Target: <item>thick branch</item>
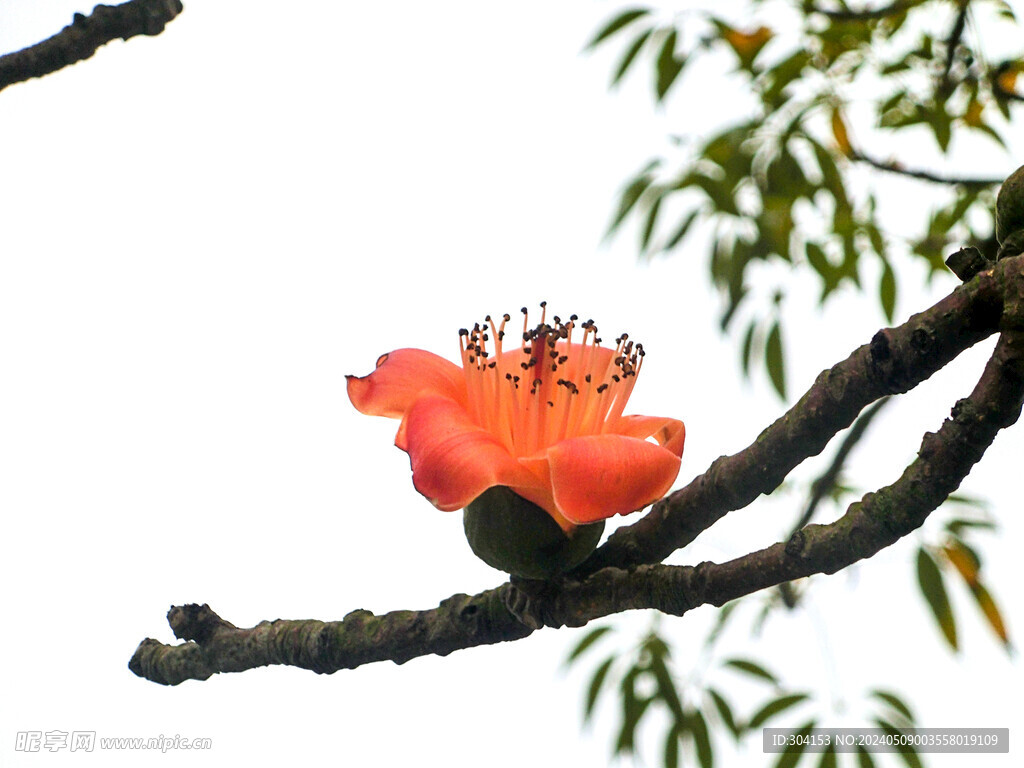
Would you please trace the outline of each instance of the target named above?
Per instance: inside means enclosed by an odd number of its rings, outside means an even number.
[[[126,40],[137,35],[158,35],[166,25],[184,10],[180,0],[131,0],[116,6],[98,5],[89,16],[76,13],[72,23],[57,34],[39,43],[19,51],[0,57],[0,90],[12,84],[48,74],[90,57],[103,45],[116,39]]]
[[[969,397],[958,402],[938,432],[926,434],[918,457],[895,483],[852,504],[843,517],[830,525],[808,525],[786,541],[722,564],[705,563],[695,566],[643,565],[631,568],[606,567],[581,579],[558,583],[514,582],[472,597],[456,594],[431,611],[395,611],[378,617],[367,611],[356,611],[337,622],[277,620],[243,630],[223,620],[206,606],[173,607],[167,616],[176,636],[190,642],[170,647],[150,638],[142,642],[128,665],[136,674],[164,685],[272,664],[287,664],[326,673],[388,658],[399,664],[423,654],[445,655],[460,648],[518,639],[543,626],[580,626],[594,619],[630,609],[653,608],[676,616],[705,603],[717,605],[764,588],[817,573],[833,573],[874,554],[913,530],[956,488],[992,442],[997,432],[1018,420],[1024,400],[1024,257],[1008,258],[901,328],[880,332],[872,343],[824,374],[792,412],[768,429],[754,446],[732,458],[719,460],[709,473],[711,480],[690,485],[709,502],[736,499],[722,492],[729,479],[749,489],[774,472],[759,464],[777,457],[759,454],[766,442],[781,441],[782,449],[809,421],[821,420],[820,409],[853,407],[845,394],[876,378],[888,387],[908,387],[926,371],[938,369],[949,356],[986,334],[982,330],[999,325],[1004,332],[977,386]],[[670,501],[666,516],[679,530]],[[950,335],[934,337],[942,329]]]
[[[760,495],[772,492],[800,462],[821,452],[833,436],[850,425],[863,408],[883,396],[907,391],[932,375],[960,353],[997,330],[1002,312],[1004,292],[1024,283],[1024,258],[1003,259],[991,270],[984,271],[931,308],[916,315],[897,328],[882,330],[845,360],[819,375],[811,389],[784,415],[762,433],[753,444],[736,454],[717,459],[705,473],[653,506],[651,512],[635,524],[618,529],[577,571],[580,576],[611,566],[618,567],[659,562],[689,542],[728,512],[745,507]]]
[[[458,649],[524,638],[533,631],[515,618],[505,607],[506,594],[511,588],[509,584],[473,596],[453,595],[434,609],[421,611],[394,611],[378,617],[366,610],[351,611],[342,621],[296,620],[265,621],[253,628],[241,629],[222,619],[207,606],[189,605],[171,608],[167,617],[176,637],[190,642],[172,647],[149,638],[142,641],[128,665],[135,674],[161,684],[175,685],[189,679],[203,680],[218,672],[236,672],[274,664],[300,667],[320,673],[331,673],[376,661],[391,660],[398,664],[429,653],[444,656]]]

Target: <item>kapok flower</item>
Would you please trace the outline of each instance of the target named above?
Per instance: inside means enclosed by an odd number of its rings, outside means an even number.
[[[601,346],[597,327],[591,319],[578,325],[576,315],[547,324],[545,302],[540,324],[530,330],[527,309],[523,308],[522,342],[510,350],[505,346],[507,313],[497,325],[488,315],[484,324],[459,331],[462,366],[420,349],[399,349],[378,358],[375,371],[364,377],[346,376],[350,402],[364,414],[402,418],[394,444],[410,455],[414,487],[441,510],[463,509],[491,487],[504,486],[546,511],[569,537],[577,526],[635,511],[664,496],[677,476],[685,437],[684,423],[672,418],[622,415],[646,353],[624,333],[613,348]]]

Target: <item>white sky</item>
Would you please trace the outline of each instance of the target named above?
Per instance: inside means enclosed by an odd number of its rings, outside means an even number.
[[[650,350],[629,411],[685,419],[689,438],[678,485],[749,442],[783,410],[763,380],[740,382],[733,343],[720,337],[702,251],[640,266],[630,236],[600,243],[618,187],[694,109],[707,110],[721,94],[707,91],[665,113],[652,108],[645,78],[608,95],[609,56],[580,56],[584,41],[617,3],[191,3],[161,36],[108,45],[88,63],[0,92],[0,475],[0,578],[6,586],[0,690],[0,765],[265,765],[318,758],[345,765],[419,765],[431,756],[455,767],[606,764],[618,717],[608,705],[590,733],[580,733],[583,674],[557,671],[578,631],[543,631],[524,641],[319,677],[297,669],[264,669],[166,688],[138,679],[125,666],[143,636],[172,641],[164,616],[168,605],[203,601],[240,627],[275,617],[337,619],[352,610],[427,609],[451,594],[495,587],[503,576],[474,559],[462,537],[460,515],[436,512],[410,485],[407,458],[391,445],[397,422],[359,416],[344,397],[344,373],[368,373],[379,353],[407,345],[455,356],[459,326],[546,298],[555,312],[594,317],[609,336],[626,329]],[[857,716],[861,691],[878,685],[906,693],[924,726],[1015,726],[1022,721],[1021,674],[983,627],[962,589],[953,594],[965,651],[956,659],[944,650],[912,582],[913,537],[850,572],[819,580],[808,607],[772,621],[757,641],[740,631],[726,637],[727,649],[762,659],[792,683],[829,694],[830,656],[848,716]],[[866,489],[889,483],[977,378],[986,351],[976,349],[893,408],[854,461],[852,479]],[[962,490],[994,501],[1002,534],[978,539],[997,598],[1019,632],[1022,602],[1011,586],[1022,529],[1012,471],[1024,453],[1024,428],[1002,435]],[[873,304],[841,298],[821,318],[794,305],[790,382],[794,395],[885,323]],[[96,730],[99,736],[211,737],[209,753],[24,754],[11,749],[17,731]],[[723,521],[672,562],[728,559],[777,540],[798,514],[794,506],[758,504]],[[57,31],[88,4],[8,0],[0,6],[0,50],[13,50]],[[662,626],[675,643],[681,675],[715,612],[706,608]],[[900,298],[898,320],[927,306],[954,286],[952,278]],[[660,732],[643,747],[650,765],[660,761]],[[1012,755],[977,757],[971,764],[1009,767]],[[929,766],[962,766],[962,757],[932,756]],[[768,762],[756,751],[729,764],[759,766]],[[643,629],[648,616],[619,617],[617,625]]]

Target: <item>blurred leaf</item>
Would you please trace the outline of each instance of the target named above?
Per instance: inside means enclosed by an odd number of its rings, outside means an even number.
[[[974,528],[988,530],[995,530],[997,525],[993,522],[988,520],[977,520],[962,518],[957,518],[948,522],[945,527],[947,531],[955,535],[959,534],[965,529]]]
[[[699,762],[702,768],[713,768],[713,750],[706,721],[703,715],[698,709],[691,713],[689,721],[696,751]]]
[[[593,712],[598,697],[612,665],[615,660],[615,656],[611,656],[599,665],[591,679],[588,689],[585,702],[584,717],[585,722],[589,720]]]
[[[782,753],[773,768],[793,768],[797,763],[806,749],[807,743],[806,739],[798,738],[796,745]],[[793,734],[798,737],[806,737],[816,725],[816,720],[811,720]]]
[[[779,714],[808,699],[808,695],[804,693],[798,693],[781,696],[767,703],[751,716],[750,721],[745,725],[745,730],[751,730],[759,727],[771,718]]]
[[[857,747],[857,754],[858,764],[860,768],[875,768],[873,759],[870,752],[866,750],[863,746],[859,745]]]
[[[947,151],[950,144],[952,120],[944,107],[938,107],[929,113],[927,121],[934,134],[936,141],[944,154]]]
[[[752,71],[754,61],[764,46],[773,36],[772,30],[762,25],[752,32],[744,32],[730,26],[721,20],[712,17],[712,21],[718,29],[721,39],[727,43],[736,55],[742,69]]]
[[[977,554],[965,544],[955,537],[951,536],[947,544],[941,550],[947,559],[960,574],[969,587],[976,584],[979,578],[980,560]]]
[[[892,692],[879,689],[871,690],[871,695],[879,699],[887,704],[895,710],[901,717],[905,719],[908,725],[913,725],[915,721],[914,715],[907,704],[896,694]]]
[[[993,631],[1009,651],[1011,645],[1006,627],[999,610],[987,589],[983,583],[979,582],[972,585],[971,592]]]
[[[649,245],[655,228],[657,218],[663,197],[659,194],[649,209],[646,221],[641,235],[640,248],[641,253],[647,251]]]
[[[635,38],[634,40],[626,50],[615,71],[611,83],[612,86],[617,85],[625,75],[628,70],[635,60],[641,49],[653,32],[653,29],[647,29]]]
[[[618,209],[608,230],[609,233],[614,232],[633,208],[643,193],[654,181],[653,171],[660,162],[656,160],[649,163],[629,183],[622,193]]]
[[[679,764],[679,749],[680,733],[676,726],[673,726],[668,729],[664,749],[664,764],[665,768],[677,768]]]
[[[922,764],[915,750],[909,746],[898,742],[893,745],[897,750],[901,758],[908,768],[923,768]],[[887,734],[895,737],[903,733],[900,728],[888,721],[880,718],[874,718],[874,723]]]
[[[644,8],[635,8],[624,11],[610,20],[605,26],[600,29],[586,46],[586,50],[592,49],[602,42],[638,19],[649,14],[651,10]]]
[[[835,743],[830,743],[826,749],[821,753],[821,757],[818,763],[818,768],[837,768],[836,748]]]
[[[718,713],[726,727],[734,737],[738,740],[742,729],[737,724],[730,706],[724,698],[717,690],[708,688],[706,692],[713,702]]]
[[[657,74],[656,85],[657,100],[662,101],[683,68],[686,58],[678,58],[675,53],[677,38],[677,32],[674,28],[666,37],[659,52],[656,63],[656,70]]]
[[[810,64],[812,56],[809,52],[801,48],[794,53],[766,71],[763,76],[767,84],[763,88],[761,95],[763,102],[773,108],[781,103],[784,89],[800,77],[804,68]]]
[[[657,682],[659,697],[664,701],[677,723],[681,723],[684,718],[683,707],[674,682],[662,655],[658,655],[652,658],[650,669]]]
[[[896,297],[896,283],[894,271],[889,263],[885,262],[883,266],[883,272],[880,280],[879,291],[880,301],[888,323],[892,323],[894,316]]]
[[[917,560],[917,571],[919,586],[950,647],[954,650],[958,650],[956,626],[940,570],[931,555],[923,547],[918,549]]]
[[[752,321],[749,325],[743,339],[741,350],[741,360],[742,370],[744,377],[749,376],[753,342],[756,329],[756,322]]]
[[[652,699],[646,697],[641,698],[636,695],[635,683],[642,670],[634,666],[624,677],[620,686],[620,691],[622,695],[622,706],[623,718],[616,744],[614,751],[616,755],[625,752],[633,752],[635,745],[635,732],[638,725]]]
[[[688,214],[682,221],[676,230],[666,242],[662,248],[663,251],[668,251],[676,247],[686,234],[691,226],[697,218],[701,209],[695,209]]]
[[[702,173],[694,171],[687,175],[677,184],[677,188],[681,189],[691,186],[696,186],[704,192],[720,212],[735,215],[739,215],[731,189],[721,182]]]
[[[848,157],[853,156],[853,150],[845,120],[840,109],[836,106],[831,113],[831,127],[838,151],[842,154]]]
[[[612,631],[612,627],[608,625],[597,627],[585,634],[576,645],[565,660],[564,665],[568,666],[582,655],[597,642],[603,637]]]
[[[765,360],[767,369],[772,385],[781,398],[786,399],[785,375],[783,350],[780,327],[776,321],[767,335],[765,350]]]
[[[760,665],[747,659],[733,658],[724,662],[723,666],[734,668],[756,678],[778,685],[779,682],[777,678]]]

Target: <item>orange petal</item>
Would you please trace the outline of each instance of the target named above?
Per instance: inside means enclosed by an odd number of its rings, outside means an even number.
[[[428,395],[417,398],[405,415],[395,443],[409,454],[415,488],[441,510],[450,511],[463,508],[488,488],[496,485],[515,486],[535,486],[540,482],[513,457],[502,442],[473,422],[464,407],[450,398]]]
[[[614,433],[568,439],[548,448],[543,456],[519,459],[521,463],[540,476],[547,472],[550,479],[553,498],[559,513],[574,524],[585,524],[608,518],[615,514],[628,514],[660,498],[668,491],[678,474],[680,459],[673,451],[638,438]]]
[[[406,348],[393,351],[378,358],[375,371],[364,377],[346,376],[348,396],[356,409],[365,414],[397,418],[401,418],[419,395],[440,395],[465,404],[466,398],[464,373],[461,367],[437,355],[423,350]]]
[[[650,437],[654,437],[660,445],[677,456],[682,455],[685,439],[685,427],[682,421],[665,417],[657,417],[634,415],[621,417],[606,430],[611,433],[645,440]]]

